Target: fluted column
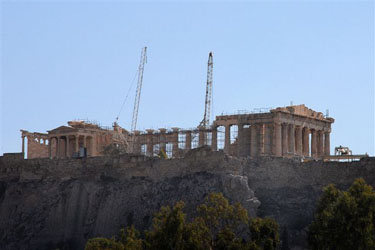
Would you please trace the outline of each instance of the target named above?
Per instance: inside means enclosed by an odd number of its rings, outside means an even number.
[[[324,137],[323,131],[318,131],[317,136],[318,136],[317,145],[318,143],[317,147],[317,151],[318,157],[323,157],[324,155],[324,142],[323,135]]]
[[[268,155],[272,155],[272,145],[273,131],[272,133],[273,128],[273,124],[267,123],[268,124],[264,124],[264,154]]]
[[[165,136],[166,130],[165,128],[161,128],[159,129],[160,133],[160,149],[159,149],[160,151],[163,150],[165,154],[166,152],[166,140]]]
[[[287,155],[288,151],[288,124],[282,124],[282,154],[283,156]]]
[[[203,128],[199,128],[199,132],[198,145],[200,147],[208,143],[204,142],[206,141],[205,138],[205,132]]]
[[[311,156],[313,157],[317,157],[317,132],[314,128],[311,132]]]
[[[293,156],[295,153],[295,126],[294,124],[290,124],[289,127],[289,133],[288,137],[289,141],[289,151]]]
[[[179,128],[172,128],[173,132],[172,139],[172,146],[173,144],[172,153],[172,157],[177,157],[178,155],[178,138]]]
[[[147,144],[147,155],[151,157],[153,156],[153,136],[154,130],[152,129],[148,129],[146,130],[147,132],[146,138],[147,142],[146,142]]]
[[[263,155],[264,153],[264,139],[265,127],[264,129],[265,124],[259,124],[258,126],[257,124],[258,132],[258,155]]]
[[[243,156],[243,148],[244,148],[243,144],[244,140],[243,135],[244,137],[243,132],[243,124],[238,124],[238,128],[237,143],[237,156]]]
[[[56,153],[56,158],[59,158],[60,157],[61,147],[60,149],[61,145],[61,139],[59,135],[57,138]]]
[[[65,152],[65,156],[66,158],[70,157],[69,152],[69,136],[66,136]]]
[[[48,157],[51,158],[52,156],[52,142],[51,144],[52,138],[48,138]]]
[[[189,129],[187,132],[186,130],[186,134],[185,141],[186,139],[185,144],[185,148],[188,150],[192,149],[191,148],[191,133],[192,133]]]
[[[224,148],[224,152],[228,154],[230,153],[230,125],[226,125],[225,128],[225,139]]]
[[[281,156],[282,152],[282,129],[281,124],[277,123],[274,123],[273,126],[273,154],[276,156]]]
[[[295,146],[296,144],[296,154],[301,156],[303,155],[302,150],[302,127],[298,126],[296,128]]]
[[[258,139],[258,135],[257,126],[256,124],[252,124],[250,128],[251,128],[251,133],[250,137],[251,145],[250,152],[251,156],[257,156],[258,154],[258,142],[257,144]]]
[[[24,147],[25,141],[25,136],[22,136],[22,153],[24,158],[25,156],[24,152],[25,154],[25,145]]]
[[[213,126],[212,129],[212,139],[211,146],[213,151],[217,151],[217,126]]]
[[[325,156],[329,156],[330,154],[330,132],[325,132],[324,135],[324,154]]]
[[[135,130],[134,133],[133,141],[133,145],[132,152],[136,154],[140,154],[141,152],[142,143],[141,138],[141,131]]]
[[[304,129],[303,127],[303,155],[305,156],[309,156],[309,128],[305,127]]]
[[[79,152],[79,135],[75,135],[75,152]]]
[[[92,156],[97,156],[98,152],[97,151],[97,139],[96,135],[93,135],[92,140]],[[141,150],[140,149],[141,145],[139,145],[139,154]]]

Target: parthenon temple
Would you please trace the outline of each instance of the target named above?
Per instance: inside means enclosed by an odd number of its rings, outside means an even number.
[[[171,129],[161,128],[157,130],[149,129],[145,131],[136,131],[132,133],[114,123],[111,128],[102,127],[96,124],[84,121],[69,121],[67,126],[61,126],[45,133],[32,133],[22,129],[22,151],[25,155],[25,138],[27,138],[27,158],[68,158],[75,157],[80,150],[85,149],[88,157],[106,155],[106,148],[112,145],[116,147],[122,144],[127,147],[126,143],[131,142],[133,154],[141,154],[152,157],[157,156],[162,149],[169,158],[181,157],[191,149],[206,145],[210,146],[213,151],[222,150],[228,154],[234,156],[245,157],[249,156],[254,157],[268,156],[285,157],[296,157],[318,159],[330,155],[330,141],[331,125],[335,119],[327,117],[320,112],[313,111],[302,104],[272,109],[267,112],[252,112],[217,116],[210,128],[199,127],[192,129],[180,129],[176,127]]]

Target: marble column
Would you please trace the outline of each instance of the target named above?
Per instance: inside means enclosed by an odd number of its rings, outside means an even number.
[[[186,131],[186,134],[185,141],[186,139],[185,144],[185,149],[190,150],[191,148],[191,136],[192,132],[193,131],[190,130]]]
[[[290,124],[289,127],[289,132],[288,136],[289,142],[289,151],[293,156],[295,153],[295,126],[294,124]]]
[[[313,157],[317,157],[317,132],[314,128],[311,132],[311,156]]]
[[[136,154],[140,154],[141,152],[142,141],[141,140],[141,131],[137,130],[134,131],[133,142],[133,147],[132,152]],[[95,151],[93,150],[92,150],[93,152]]]
[[[22,149],[23,159],[25,156],[25,144],[24,146],[25,142],[25,136],[22,136]]]
[[[75,135],[75,152],[79,152],[79,135]]]
[[[212,129],[212,142],[211,147],[213,151],[217,151],[217,126],[213,126]]]
[[[296,150],[296,154],[300,156],[302,156],[303,155],[302,150],[302,127],[298,126],[296,126],[295,140]]]
[[[200,147],[207,144],[205,137],[206,133],[205,134],[204,128],[199,128],[199,132],[198,145]]]
[[[224,148],[224,152],[228,154],[230,153],[230,129],[231,125],[226,125],[225,128],[225,139]]]
[[[264,154],[264,140],[265,128],[265,124],[261,123],[262,124],[257,125],[258,131],[258,155],[260,156]]]
[[[69,136],[66,136],[65,145],[65,157],[68,158],[70,157],[69,150]]]
[[[257,126],[256,124],[252,124],[250,128],[251,128],[250,141],[251,144],[250,153],[251,156],[257,156],[258,154],[258,131]]]
[[[166,130],[165,128],[161,128],[159,129],[160,133],[160,151],[163,150],[164,152],[165,154],[166,152],[166,140],[165,136]]]
[[[317,151],[318,157],[323,157],[324,155],[324,135],[323,131],[318,131],[317,134],[318,138],[317,143]]]
[[[244,149],[244,145],[243,144],[244,140],[243,135],[244,137],[243,130],[243,124],[238,124],[238,128],[237,143],[237,156],[242,157],[240,156],[244,156],[243,149]]]
[[[276,156],[281,156],[282,152],[282,128],[281,124],[277,123],[274,123],[273,126],[273,154]]]
[[[265,123],[267,124],[264,124],[264,154],[268,155],[272,155],[272,137],[273,139],[272,131],[273,125],[269,123]]]
[[[52,158],[52,138],[48,138],[48,157],[51,158]]]
[[[325,132],[324,135],[324,154],[325,156],[329,156],[330,154],[330,132]]]
[[[288,124],[282,124],[282,155],[285,156],[287,155],[289,150],[288,149]]]
[[[303,155],[308,157],[309,155],[309,146],[310,148],[309,141],[309,135],[310,131],[309,128],[305,127],[303,129],[303,139],[302,137],[303,143]]]
[[[179,132],[179,128],[172,128],[173,132],[172,133],[172,157],[177,157],[178,155],[178,142],[179,136],[178,138]]]
[[[154,130],[152,129],[148,129],[146,130],[147,132],[146,138],[147,142],[147,156],[148,156],[152,157],[153,155],[153,136]]]
[[[57,142],[56,149],[56,158],[60,158],[61,148],[60,149],[61,145],[61,140],[60,136],[58,136],[56,142]]]

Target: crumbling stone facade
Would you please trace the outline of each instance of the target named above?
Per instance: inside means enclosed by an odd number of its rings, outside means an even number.
[[[113,128],[104,128],[94,124],[82,121],[70,121],[67,126],[62,126],[50,131],[46,134],[32,133],[22,130],[22,138],[28,138],[28,158],[70,158],[82,148],[86,148],[89,156],[99,156],[104,154],[104,149],[110,145],[129,147],[130,143],[132,153],[150,156],[156,156],[161,150],[165,152],[169,158],[181,157],[189,150],[205,145],[209,145],[213,151],[223,150],[229,155],[242,157],[251,156],[308,157],[318,159],[330,155],[330,141],[331,125],[335,119],[328,117],[324,117],[322,113],[314,111],[302,105],[280,107],[265,113],[247,113],[217,116],[211,127],[207,128],[200,127],[192,129],[180,129],[175,127],[171,129],[161,128],[157,130],[135,131],[131,133],[114,123]],[[43,139],[43,144],[39,140],[29,143],[34,137]],[[24,144],[21,151],[24,152]]]
[[[302,105],[277,108],[271,110],[267,113],[245,114],[217,116],[213,127],[213,135],[217,134],[218,127],[222,127],[225,129],[224,150],[227,154],[238,156],[285,156],[283,157],[296,156],[318,158],[330,155],[330,141],[331,125],[334,121],[334,118],[324,117],[322,113],[314,111]],[[231,130],[232,126],[237,126],[237,136],[232,141]],[[215,138],[212,146],[215,151],[217,147],[217,139]]]

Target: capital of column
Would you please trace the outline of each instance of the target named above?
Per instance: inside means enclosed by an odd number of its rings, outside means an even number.
[[[146,132],[149,134],[153,134],[155,130],[151,129],[146,129]]]
[[[159,128],[160,133],[162,134],[166,133],[167,129],[163,128]]]

